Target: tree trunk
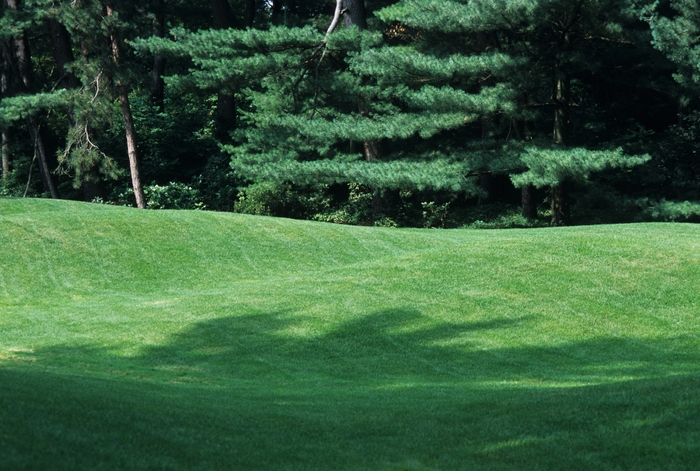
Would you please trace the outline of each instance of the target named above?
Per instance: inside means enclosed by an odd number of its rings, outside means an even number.
[[[553,95],[555,106],[555,117],[553,133],[553,143],[560,145],[568,145],[569,140],[570,122],[569,110],[570,92],[570,78],[567,73],[559,69],[555,75]]]
[[[366,17],[366,12],[364,0],[341,0],[340,7],[341,14],[346,28],[357,27],[362,30],[367,28]],[[363,153],[366,161],[371,162],[379,159],[381,155],[381,147],[380,142],[372,140],[363,141]],[[373,197],[372,201],[373,213],[373,224],[379,219],[383,205],[380,188],[373,188]],[[359,101],[359,110],[361,114],[365,114],[364,106],[361,98]]]
[[[568,145],[571,124],[569,113],[570,91],[570,78],[568,74],[559,67],[555,72],[553,95],[553,100],[555,104],[555,115],[553,135],[553,139],[554,143],[563,146]],[[567,181],[563,181],[552,187],[550,192],[551,212],[551,226],[560,226],[569,224],[569,217],[570,219],[567,185]]]
[[[48,22],[49,33],[51,40],[54,58],[61,77],[59,81],[59,85],[63,85],[64,88],[69,90],[79,88],[81,85],[80,80],[72,73],[66,69],[66,65],[74,61],[70,35],[64,25],[52,18]],[[102,189],[98,170],[94,166],[83,171],[87,176],[81,183],[81,187],[83,191],[83,196],[85,201],[91,201],[104,193]],[[74,127],[79,125],[75,116],[74,110],[69,109],[67,115],[70,126]]]
[[[482,191],[478,198],[478,203],[479,205],[491,202],[493,201],[495,193],[495,180],[493,174],[489,171],[479,174],[479,186]],[[487,143],[491,138],[493,131],[493,123],[492,116],[484,116],[481,118],[482,130],[482,149],[487,151]]]
[[[41,128],[36,119],[32,116],[28,116],[26,120],[30,136],[32,140],[34,148],[34,155],[37,159],[44,188],[54,199],[60,198],[52,180],[45,146]]]
[[[136,135],[128,95],[128,89],[121,79],[117,78],[117,85],[121,111],[125,128],[125,132],[132,184],[136,201],[137,207],[142,209],[146,207],[145,201],[145,197],[140,177],[137,147],[136,144]],[[115,31],[110,36],[113,59],[118,70],[120,68],[121,58],[121,54],[118,39]],[[107,16],[112,16],[114,12],[112,6],[106,6]]]
[[[497,180],[490,171],[485,173],[481,173],[479,177],[479,185],[482,192],[478,199],[478,204],[493,202],[497,193],[503,188],[496,188]],[[477,32],[476,38],[479,49],[483,53],[490,49],[494,50],[498,48],[498,40],[496,34],[492,32]],[[492,113],[481,117],[482,131],[482,148],[486,151],[490,140],[493,139],[494,129],[494,117]],[[495,86],[496,83],[491,74],[487,73],[481,82],[482,89]]]
[[[524,185],[521,189],[521,212],[522,216],[528,219],[537,219],[537,211],[536,190],[533,185]],[[513,117],[511,121],[516,136],[519,141],[525,141],[529,135],[526,124]]]
[[[137,207],[142,209],[146,207],[145,198],[141,182],[139,169],[138,156],[136,142],[136,135],[128,97],[128,91],[124,85],[118,84],[120,106],[125,127],[125,131],[132,183],[136,200]]]
[[[532,220],[537,219],[537,204],[536,197],[535,193],[536,191],[533,185],[526,185],[521,188],[521,210],[522,216],[528,219]]]
[[[363,142],[363,153],[366,161],[371,162],[377,160],[381,154],[380,144],[377,141],[369,140]],[[372,222],[375,223],[380,217],[383,205],[380,188],[373,188],[372,207]]]
[[[235,27],[235,15],[229,4],[228,0],[211,0],[211,4],[213,20],[213,29],[223,29]]]
[[[6,181],[9,177],[11,169],[11,156],[9,144],[10,140],[10,128],[4,125],[1,130],[2,138],[1,146],[2,152],[2,180]],[[8,95],[9,89],[9,75],[10,71],[9,60],[9,48],[5,42],[2,43],[2,51],[3,55],[2,60],[2,67],[0,70],[0,96],[5,97]]]
[[[48,157],[44,143],[43,132],[36,116],[28,116],[26,120],[29,133],[32,139],[35,155],[38,161],[43,184],[45,190],[52,198],[57,199],[59,195],[53,181],[48,162]],[[17,72],[22,84],[24,91],[30,93],[33,86],[33,71],[30,52],[29,45],[26,35],[14,37],[14,57],[16,61],[16,66]],[[9,9],[18,10],[18,0],[6,0],[6,4]]]
[[[227,139],[229,131],[236,128],[236,104],[234,95],[221,91],[217,95],[217,110],[215,132],[218,139]],[[212,0],[211,2],[213,17],[213,29],[225,29],[235,27],[235,16],[227,0]]]
[[[249,28],[253,27],[256,10],[256,0],[246,0],[245,17],[245,26]]]
[[[11,156],[9,144],[10,142],[10,131],[8,127],[3,127],[1,131],[2,137],[2,178],[5,182],[8,179],[11,171]]]
[[[43,132],[38,120],[35,116],[28,116],[26,119],[29,133],[33,144],[34,154],[38,161],[41,176],[45,191],[54,199],[58,199],[59,195],[52,177],[49,164],[49,160],[44,142]]]
[[[70,35],[65,27],[55,19],[49,19],[48,24],[49,32],[51,39],[54,58],[58,68],[60,76],[58,85],[62,85],[65,89],[75,89],[80,87],[80,82],[74,74],[66,70],[66,65],[74,61],[74,56],[72,51]]]
[[[271,7],[271,23],[274,25],[279,25],[283,23],[282,18],[282,0],[273,0]]]
[[[550,192],[552,216],[551,223],[552,226],[563,226],[569,224],[569,203],[567,193],[567,182],[560,182],[559,184],[552,187]]]
[[[163,77],[165,70],[166,60],[161,54],[156,54],[154,58],[152,76],[151,102],[161,113],[164,112],[164,88],[165,86]],[[165,17],[163,9],[163,0],[153,0],[154,15],[153,26],[153,32],[154,36],[162,38],[165,33]]]
[[[342,0],[341,6],[341,10],[344,21],[345,27],[348,28],[355,26],[361,29],[366,29],[367,25],[366,18],[366,12],[364,0]]]

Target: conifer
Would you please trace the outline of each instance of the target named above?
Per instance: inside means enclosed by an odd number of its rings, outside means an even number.
[[[696,97],[700,88],[700,4],[694,0],[671,0],[669,6],[671,15],[663,15],[659,13],[658,1],[646,8],[644,17],[650,22],[653,38],[652,44],[667,56],[677,67],[677,73],[673,76],[678,82],[688,89],[693,90]]]

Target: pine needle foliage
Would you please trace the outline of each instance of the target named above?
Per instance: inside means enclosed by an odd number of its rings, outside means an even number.
[[[232,165],[240,173],[255,180],[291,181],[298,184],[354,182],[378,188],[415,189],[445,189],[473,192],[477,190],[469,174],[475,170],[474,163],[450,150],[452,142],[446,132],[460,140],[486,115],[511,113],[515,110],[514,95],[507,79],[513,68],[523,64],[523,59],[489,51],[481,54],[472,46],[463,51],[445,49],[424,32],[424,40],[395,43],[386,23],[373,30],[335,28],[330,34],[310,26],[299,28],[272,27],[267,30],[237,30],[193,32],[175,30],[172,39],[150,39],[135,43],[138,50],[191,57],[192,67],[188,76],[171,77],[170,85],[209,88],[225,86],[239,91],[246,104],[241,111],[243,127],[234,133],[234,144],[222,147],[233,156]],[[369,160],[361,147],[368,142],[380,143],[381,158]],[[487,73],[500,80],[489,87],[480,84]],[[469,47],[469,39],[462,37],[458,40]]]
[[[665,54],[679,69],[673,78],[686,87],[693,89],[697,92],[700,88],[700,5],[694,0],[672,0],[669,4],[672,14],[668,16],[660,15],[659,10],[659,5],[658,1],[644,11],[651,26],[654,46]]]

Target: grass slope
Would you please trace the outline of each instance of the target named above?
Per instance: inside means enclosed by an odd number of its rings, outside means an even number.
[[[502,231],[443,231],[364,228],[209,212],[153,212],[61,201],[0,199],[0,470],[31,469],[353,469],[403,470],[504,469],[692,469],[700,460],[700,226],[655,224]]]

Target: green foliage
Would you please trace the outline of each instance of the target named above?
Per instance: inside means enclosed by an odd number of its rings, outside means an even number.
[[[0,126],[8,126],[29,116],[34,115],[41,111],[45,111],[54,108],[61,108],[67,106],[71,95],[64,90],[58,90],[51,92],[45,92],[28,95],[24,95],[5,97],[0,100]]]
[[[330,184],[334,183],[353,182],[365,185],[390,189],[423,190],[427,188],[436,189],[464,190],[477,191],[473,181],[464,177],[468,170],[462,164],[439,160],[428,162],[395,161],[381,162],[367,162],[363,161],[347,162],[331,160],[323,160],[297,163],[289,160],[282,160],[278,162],[268,162],[264,165],[256,167],[255,162],[245,164],[234,160],[234,168],[246,175],[270,181],[292,181],[302,184],[323,183]]]
[[[446,227],[449,212],[450,201],[440,204],[439,204],[434,201],[420,203],[422,207],[423,223],[425,228],[433,228],[437,227],[442,228]]]
[[[238,197],[234,205],[234,212],[247,214],[286,217],[300,219],[308,218],[317,210],[320,194],[312,190],[304,191],[294,187],[288,183],[277,183],[265,181],[247,186],[239,189]]]
[[[700,174],[700,113],[693,111],[684,116],[680,124],[672,126],[655,141],[658,147],[653,150],[652,175],[659,188],[654,194],[647,192],[646,196],[650,198],[664,198],[672,200],[700,200],[700,187],[697,182]]]
[[[170,209],[193,210],[202,210],[207,208],[198,189],[183,183],[176,182],[172,182],[165,185],[152,184],[144,186],[144,193],[146,200],[146,209]],[[134,189],[130,187],[126,187],[121,189],[115,189],[111,197],[107,199],[97,197],[92,203],[110,204],[114,205],[135,207]]]
[[[230,167],[230,161],[228,157],[218,153],[210,156],[201,174],[195,177],[192,184],[198,191],[207,209],[218,211],[233,211],[236,198],[238,194],[238,187],[241,186],[241,180]]]
[[[330,199],[326,200],[324,205],[320,208],[324,211],[316,213],[313,217],[314,220],[339,224],[364,225],[372,225],[373,211],[372,202],[374,193],[373,189],[367,186],[356,183],[350,183],[348,186],[348,195],[344,202],[339,205],[333,205]]]
[[[654,8],[649,8],[647,12],[653,36],[653,44],[678,66],[678,73],[673,76],[677,81],[685,86],[695,90],[696,95],[700,85],[700,7],[696,1],[690,0],[670,0],[670,6],[674,11],[670,17],[661,16]],[[658,1],[652,5],[658,8]]]
[[[22,119],[30,115],[40,116],[49,153],[58,157],[50,163],[63,194],[78,197],[77,189],[95,187],[105,200],[126,202],[126,151],[117,101],[118,83],[130,89],[143,180],[165,188],[186,185],[198,193],[197,200],[209,209],[233,211],[239,187],[252,182],[236,205],[238,211],[360,224],[387,218],[388,226],[453,227],[473,223],[476,213],[486,225],[514,218],[512,190],[487,192],[482,175],[511,176],[514,186],[534,185],[542,189],[565,181],[593,183],[578,186],[572,200],[579,221],[648,220],[647,206],[625,201],[700,201],[695,154],[700,10],[693,1],[539,0],[366,0],[368,29],[337,27],[327,34],[335,2],[294,1],[256,2],[254,27],[244,28],[245,1],[231,0],[233,29],[212,29],[212,5],[206,2],[112,2],[115,14],[104,15],[105,1],[26,0],[16,12],[4,5],[0,15],[0,44],[10,52],[13,40],[24,35],[30,42],[35,83],[30,91],[22,89],[17,66],[8,60],[2,65],[10,84],[0,100],[0,124],[13,127],[11,175],[3,184],[5,194],[22,194],[29,180],[29,195],[42,193]],[[49,19],[65,25],[76,60],[66,68],[78,78],[81,86],[65,91],[45,28]],[[153,59],[156,54],[167,58],[164,102],[151,98]],[[555,109],[565,115],[568,147],[557,149],[550,146]],[[555,73],[568,85],[563,96],[552,92]],[[168,18],[163,38],[153,29],[160,14]],[[116,37],[122,53],[116,64],[109,38]],[[684,121],[675,127],[679,101],[683,106]],[[367,202],[381,193],[381,211]]]
[[[668,221],[700,222],[700,202],[694,201],[695,202],[688,201],[678,202],[662,200],[657,202],[652,202],[646,212],[655,220]]]
[[[511,213],[499,216],[493,220],[485,221],[478,219],[463,227],[470,229],[502,229],[525,228],[546,227],[548,224],[524,217],[523,215],[516,211],[511,212]]]
[[[575,180],[580,179],[587,179],[591,173],[610,168],[627,168],[643,164],[651,158],[649,155],[633,156],[626,155],[621,148],[610,150],[597,151],[579,148],[558,149],[554,148],[527,147],[521,156],[521,160],[530,168],[522,174],[512,175],[511,179],[516,187],[527,185],[532,185],[538,188],[556,185],[567,179]]]
[[[205,206],[198,191],[190,186],[176,182],[172,182],[166,185],[150,185],[143,188],[147,203],[147,208],[152,209],[205,209]]]

